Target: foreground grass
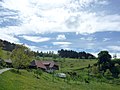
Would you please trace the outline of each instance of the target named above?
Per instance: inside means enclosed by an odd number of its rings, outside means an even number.
[[[78,83],[70,81],[70,83],[65,82],[63,79],[58,79],[58,78],[53,81],[53,79],[52,75],[51,75],[47,73],[43,73],[41,77],[39,78],[41,79],[37,79],[34,75],[33,72],[29,72],[25,70],[20,70],[21,74],[13,73],[15,72],[8,71],[0,75],[0,90],[119,90],[120,86],[116,85],[109,84],[96,82],[94,81],[92,81],[88,84],[87,84],[83,82],[76,82]]]

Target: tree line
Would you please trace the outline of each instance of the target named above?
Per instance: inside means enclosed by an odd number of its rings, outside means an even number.
[[[33,51],[36,58],[37,57],[51,57],[58,58],[56,57],[69,58],[74,58],[87,59],[93,59],[96,57],[90,53],[86,53],[85,51],[81,52],[77,52],[72,50],[66,50],[60,49],[62,50],[58,50],[58,54],[55,54],[53,51],[45,52],[40,51],[42,52],[36,51],[38,52]],[[7,41],[3,40],[0,39],[0,44],[2,48],[2,50],[8,51],[12,52],[15,48],[17,44],[11,43]]]
[[[86,59],[95,59],[96,57],[90,53],[86,53],[85,51],[81,52],[77,52],[72,50],[68,50],[60,49],[62,50],[58,50],[58,55],[63,58],[73,58]]]
[[[0,44],[3,50],[8,51],[10,51],[11,52],[14,48],[15,50],[16,44],[8,42],[9,41],[1,40],[0,38]]]
[[[52,51],[45,52],[39,51],[41,52],[38,51],[36,52],[34,52],[35,57],[38,57],[36,56],[41,57],[52,57],[56,55],[57,58],[59,56]]]

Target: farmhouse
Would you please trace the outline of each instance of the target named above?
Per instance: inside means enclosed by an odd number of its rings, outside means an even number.
[[[49,72],[53,72],[55,70],[59,70],[59,67],[57,63],[53,61],[45,61],[33,60],[30,64],[30,68],[39,68],[45,71]]]

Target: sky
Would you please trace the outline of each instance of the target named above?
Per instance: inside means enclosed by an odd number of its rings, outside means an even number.
[[[44,51],[42,52],[52,51],[56,52],[61,49],[74,50],[79,52],[80,51],[85,51],[93,54],[96,55],[102,50],[107,50],[109,51],[111,55],[116,54],[119,58],[120,56],[120,5],[119,7],[120,0],[0,0],[0,39],[5,40],[6,40],[12,43],[23,44],[30,48],[31,50],[38,51]]]

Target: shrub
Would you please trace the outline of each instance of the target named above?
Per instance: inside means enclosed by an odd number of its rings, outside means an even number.
[[[38,77],[42,75],[42,70],[40,69],[36,69],[38,70],[34,70],[34,74],[35,74],[37,78],[40,78]]]
[[[107,78],[108,77],[112,76],[112,74],[108,68],[104,74]]]

